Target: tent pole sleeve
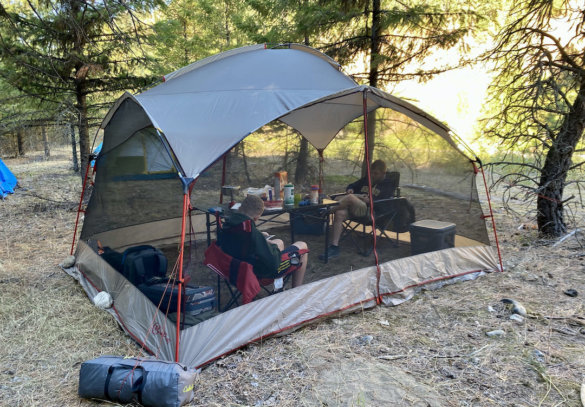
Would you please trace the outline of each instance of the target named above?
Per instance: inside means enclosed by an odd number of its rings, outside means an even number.
[[[489,190],[487,184],[485,173],[483,167],[478,157],[476,159],[480,166],[480,170],[482,175],[488,204],[489,211],[489,215],[488,215],[491,219],[494,236],[497,251],[499,260],[500,267],[500,271],[504,271],[502,258],[499,243],[495,222],[495,218],[494,218]],[[477,165],[473,162],[474,167]]]
[[[85,194],[87,183],[89,176],[89,172],[92,159],[92,155],[90,154],[87,165],[84,178],[82,189],[78,206],[77,215],[75,225],[70,253],[70,255],[73,255],[78,227],[80,215],[81,212],[85,212],[81,209],[82,207],[83,199]]]
[[[366,167],[367,171],[368,188],[370,216],[372,224],[373,247],[373,251],[375,259],[376,269],[376,300],[377,304],[381,303],[380,289],[379,284],[380,283],[381,271],[379,263],[379,259],[376,246],[377,241],[377,237],[374,212],[370,165],[370,154],[368,146],[368,128],[367,123],[368,119],[367,102],[367,89],[362,92],[363,96],[363,109],[364,131],[365,155],[365,159],[368,164]]]
[[[185,237],[186,215],[188,213],[189,205],[189,197],[188,193],[185,193],[183,199],[183,212],[181,228],[181,240],[179,264],[179,280],[177,304],[176,334],[175,362],[179,362],[180,339],[181,317],[182,291],[184,287],[183,272],[184,250]]]

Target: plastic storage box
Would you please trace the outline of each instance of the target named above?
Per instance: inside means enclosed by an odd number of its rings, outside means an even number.
[[[410,226],[411,248],[411,254],[414,255],[422,253],[445,249],[454,247],[454,243],[456,231],[456,225],[453,223],[431,220],[422,220],[412,223]]]
[[[183,304],[182,308],[183,312],[193,315],[197,315],[204,312],[214,309],[216,305],[216,298],[214,288],[209,286],[200,286],[186,285],[184,294],[182,296],[182,300]],[[163,313],[167,311],[167,306],[170,313],[177,312],[178,288],[176,285],[172,291],[170,285],[168,288],[166,282],[149,285],[144,284],[138,287],[157,307],[160,303],[160,308]]]

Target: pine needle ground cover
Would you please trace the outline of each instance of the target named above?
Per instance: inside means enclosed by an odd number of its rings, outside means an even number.
[[[558,244],[538,239],[530,220],[504,212],[495,195],[494,204],[506,272],[488,275],[475,281],[447,286],[435,291],[424,291],[398,307],[381,307],[310,325],[289,335],[250,345],[203,368],[196,384],[196,398],[191,405],[212,406],[294,406],[303,405],[354,406],[385,405],[478,406],[580,406],[579,394],[585,368],[585,251],[583,234],[578,232]],[[80,187],[79,176],[71,174],[69,152],[55,150],[50,160],[31,153],[24,158],[4,160],[24,187],[0,203],[0,354],[0,405],[14,406],[98,405],[94,402],[77,398],[78,368],[83,361],[105,354],[142,355],[140,348],[120,330],[109,314],[94,307],[80,286],[57,266],[69,254]],[[521,322],[509,318],[513,314],[502,298],[515,299],[527,309],[527,315]],[[575,297],[565,294],[572,289],[578,293]]]

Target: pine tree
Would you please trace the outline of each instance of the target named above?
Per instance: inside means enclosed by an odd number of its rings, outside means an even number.
[[[305,11],[307,24],[317,30],[320,42],[315,45],[344,65],[363,61],[364,72],[353,72],[353,76],[358,82],[365,83],[373,87],[384,88],[387,84],[410,79],[427,80],[435,75],[461,65],[460,59],[424,68],[424,62],[439,51],[459,46],[464,49],[465,39],[482,21],[481,15],[484,11],[478,6],[456,0],[446,2],[411,0],[398,2],[387,0],[323,0],[317,4],[313,2]],[[375,115],[371,113],[368,117],[368,148],[372,158],[375,142]],[[362,172],[364,173],[369,163],[363,161]]]
[[[495,62],[499,76],[491,87],[492,105],[496,112],[487,123],[486,134],[498,140],[504,148],[500,149],[502,160],[498,163],[508,170],[499,180],[505,187],[506,197],[536,198],[537,216],[538,231],[545,236],[560,236],[566,232],[565,211],[568,201],[575,197],[565,198],[566,189],[571,183],[576,189],[575,195],[579,196],[583,178],[581,172],[585,162],[581,156],[585,131],[585,59],[583,48],[585,41],[585,5],[565,0],[556,2],[523,0],[514,2],[508,15],[508,22],[498,36],[499,42],[488,56]]]
[[[459,60],[425,69],[421,67],[426,59],[438,51],[458,46],[464,47],[466,37],[484,21],[481,16],[494,6],[489,5],[479,6],[456,0],[444,2],[412,0],[399,2],[386,0],[305,0],[301,2],[289,0],[254,0],[246,3],[254,9],[254,14],[243,16],[237,25],[248,33],[255,42],[302,42],[309,40],[311,45],[321,50],[345,66],[364,66],[366,70],[350,72],[356,81],[375,87],[384,88],[387,84],[415,78],[426,80],[435,75],[461,65]],[[372,154],[375,142],[375,114],[370,114],[368,125],[368,148]],[[369,165],[364,161],[363,170]]]
[[[79,133],[81,168],[86,168],[90,151],[89,130],[104,114],[101,110],[123,91],[139,89],[154,81],[143,68],[149,60],[142,48],[147,37],[147,26],[142,17],[160,2],[156,0],[119,0],[92,2],[77,0],[46,1],[35,1],[0,3],[0,55],[4,68],[2,72],[3,79],[24,94],[40,103],[50,112],[67,111],[73,112]]]

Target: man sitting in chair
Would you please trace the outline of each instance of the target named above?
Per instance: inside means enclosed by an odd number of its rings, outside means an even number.
[[[368,190],[368,177],[364,177],[346,187],[346,194],[338,198],[339,204],[331,209],[334,211],[333,228],[331,243],[328,249],[328,259],[336,258],[340,255],[339,241],[343,231],[343,223],[349,216],[354,217],[362,217],[367,215],[369,199]],[[386,181],[386,163],[382,160],[376,160],[371,165],[370,169],[372,189],[372,196],[373,200],[391,198],[395,192],[395,185]],[[320,254],[319,259],[325,260],[324,254]]]
[[[292,272],[292,288],[302,284],[308,261],[308,245],[300,240],[285,248],[282,240],[278,239],[268,240],[269,236],[266,232],[261,232],[256,228],[255,223],[263,213],[264,205],[262,199],[254,195],[248,195],[243,201],[238,211],[233,213],[219,230],[218,242],[220,246],[228,255],[252,264],[254,273],[259,278],[276,279],[284,276]]]

